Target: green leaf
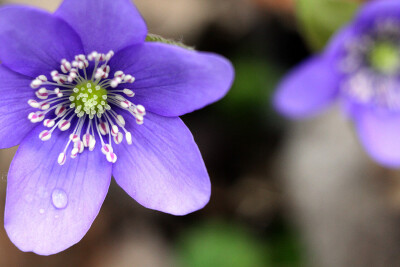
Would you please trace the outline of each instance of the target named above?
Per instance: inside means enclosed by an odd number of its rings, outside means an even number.
[[[150,34],[150,32],[147,36],[145,41],[150,42],[159,42],[168,44],[173,45],[180,46],[178,47],[184,48],[190,50],[195,50],[195,48],[190,46],[188,46],[180,42],[170,39],[165,38],[161,36],[154,34]]]
[[[323,49],[333,34],[343,26],[347,24],[352,18],[361,4],[354,1],[356,0],[297,0],[297,16],[300,23],[300,26],[305,38],[313,50],[318,51]]]

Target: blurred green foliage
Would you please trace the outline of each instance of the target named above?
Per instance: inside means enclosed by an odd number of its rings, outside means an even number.
[[[303,253],[299,244],[297,236],[288,229],[284,227],[280,227],[270,239],[258,238],[244,227],[236,223],[217,221],[213,220],[199,224],[190,229],[183,232],[177,250],[180,267],[298,267],[303,266],[301,256]]]
[[[273,93],[277,85],[284,73],[284,69],[265,58],[244,57],[240,57],[232,60],[234,65],[236,74],[235,81],[229,93],[218,105],[221,110],[229,115],[229,117],[235,120],[246,121],[256,121],[258,124],[261,120],[266,125],[273,120],[275,120],[275,114],[271,105]]]
[[[360,4],[352,0],[297,0],[297,15],[303,35],[313,50],[318,51],[323,49],[333,34],[352,19]]]
[[[181,267],[266,267],[271,266],[267,247],[251,235],[242,227],[220,222],[209,222],[192,229],[184,234],[178,250],[178,256],[180,259]]]

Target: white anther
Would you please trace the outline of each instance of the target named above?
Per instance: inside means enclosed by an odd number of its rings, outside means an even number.
[[[55,70],[51,72],[51,75],[54,80],[54,76],[55,77],[59,76],[59,74],[57,70]]]
[[[137,105],[136,108],[137,112],[141,115],[142,115],[142,116],[146,114],[146,110],[145,110],[144,106],[141,105]]]
[[[75,134],[71,134],[70,137],[70,141],[71,139],[74,143],[78,141],[79,141],[79,136]]]
[[[79,152],[79,149],[76,147],[74,147],[71,151],[71,158],[74,158],[72,159],[76,158]]]
[[[35,94],[37,97],[38,98],[43,100],[48,98],[48,93],[45,93],[43,94],[38,91],[36,91]]]
[[[105,73],[102,69],[98,68],[100,69],[97,69],[95,74],[95,78],[98,79],[102,78],[102,77]]]
[[[45,110],[49,109],[50,108],[50,104],[46,102],[45,102],[41,104],[40,105],[40,109]]]
[[[78,149],[79,153],[82,153],[84,150],[84,145],[82,141],[78,140],[78,141],[74,143],[74,147]]]
[[[32,87],[30,88],[36,89],[40,87],[43,83],[44,82],[39,79],[36,79],[32,81],[30,85]]]
[[[33,112],[28,115],[28,119],[33,123],[35,123],[43,121],[44,117],[44,114],[43,114],[39,112],[33,113],[35,112]]]
[[[108,61],[114,56],[114,52],[112,50],[110,51],[106,54],[106,60]]]
[[[65,114],[67,110],[68,109],[63,106],[64,105],[59,105],[55,110],[55,115],[58,117],[62,117],[64,114],[65,116]]]
[[[50,139],[51,137],[51,132],[47,130],[42,131],[39,135],[39,137],[42,141],[46,141]]]
[[[31,100],[33,99],[29,100],[28,99],[28,103],[31,107],[35,108],[39,108],[40,106],[40,104],[35,100]]]
[[[111,152],[106,154],[107,161],[112,162],[110,163],[115,163],[117,161],[117,157],[115,153]]]
[[[138,125],[142,125],[144,122],[144,121],[143,117],[136,117],[136,122]]]
[[[125,75],[124,80],[124,81],[128,83],[132,83],[136,80],[135,79],[132,75],[127,74],[129,75]]]
[[[83,135],[82,140],[85,147],[89,147],[90,142],[93,137],[88,133],[87,133]]]
[[[55,123],[55,121],[51,119],[46,119],[45,121],[44,119],[43,125],[49,128],[53,127]]]
[[[110,66],[109,65],[105,65],[103,68],[103,72],[105,73],[102,78],[106,79],[107,78],[108,78],[110,70]]]
[[[89,147],[89,151],[93,151],[95,147],[96,142],[95,138],[93,138],[90,140]]]
[[[99,129],[101,134],[104,135],[108,134],[109,130],[109,128],[108,123],[102,122],[99,125]]]
[[[65,131],[69,129],[71,125],[71,122],[67,120],[63,120],[65,119],[61,120],[58,126],[58,127],[61,131]]]
[[[106,155],[108,153],[113,152],[112,146],[108,144],[104,144],[101,149],[102,153]]]
[[[36,78],[43,82],[47,82],[48,80],[46,76],[45,75],[41,75],[38,77]]]
[[[117,115],[117,117],[116,115],[117,119],[121,126],[125,126],[125,121],[122,115]]]
[[[124,76],[124,72],[122,71],[118,71],[114,73],[114,77],[117,77],[122,78]]]
[[[74,58],[78,61],[82,61],[86,60],[86,56],[82,54],[79,55]]]
[[[125,101],[121,101],[120,104],[121,107],[127,109],[131,106],[132,106],[132,103],[126,100]]]
[[[60,153],[58,157],[58,164],[60,165],[64,165],[64,164],[66,161],[66,154],[64,153]]]
[[[120,132],[119,131],[117,135],[113,137],[114,141],[116,144],[120,144],[122,142],[123,138],[123,134]]]
[[[99,55],[98,52],[94,51],[88,56],[88,59],[91,61],[97,60]]]
[[[60,67],[63,73],[68,73],[71,69],[72,67],[70,62],[65,59],[64,58],[61,62],[61,67]]]
[[[129,89],[125,89],[124,88],[123,93],[129,97],[134,97],[135,93],[131,90]]]
[[[111,133],[114,137],[115,136],[118,134],[119,130],[118,126],[116,125],[112,125]]]
[[[110,85],[112,88],[116,88],[122,81],[123,80],[119,77],[115,77],[115,78],[111,80]]]
[[[130,132],[126,132],[125,137],[127,144],[130,145],[132,144],[132,136]]]

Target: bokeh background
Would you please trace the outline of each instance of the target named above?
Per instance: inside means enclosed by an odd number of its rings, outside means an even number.
[[[77,245],[56,255],[45,257],[19,251],[9,240],[3,227],[0,228],[0,267],[11,267],[68,267],[72,266],[99,267],[282,267],[313,266],[317,267],[400,266],[400,176],[398,172],[381,168],[369,159],[363,151],[355,136],[350,122],[346,120],[335,106],[316,118],[298,122],[288,121],[276,114],[271,105],[273,90],[288,70],[313,53],[320,51],[334,31],[349,20],[362,1],[350,0],[134,0],[148,23],[150,32],[185,42],[201,50],[217,52],[229,58],[236,68],[236,82],[225,99],[200,111],[182,117],[192,131],[205,160],[212,182],[212,199],[203,210],[184,217],[176,217],[145,209],[138,204],[113,183],[99,215],[87,235]],[[17,148],[0,151],[0,217],[3,222],[3,217],[8,167]],[[62,0],[2,0],[2,4],[11,2],[35,5],[54,12]]]

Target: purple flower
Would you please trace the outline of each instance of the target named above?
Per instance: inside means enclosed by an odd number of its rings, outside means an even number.
[[[396,0],[382,0],[380,1],[372,1],[364,6],[354,20],[334,37],[323,53],[308,60],[292,71],[280,85],[274,99],[276,108],[283,114],[291,118],[303,118],[318,113],[335,100],[339,99],[347,116],[353,121],[359,137],[368,154],[375,160],[381,164],[390,167],[400,167],[400,2]]]
[[[97,215],[107,193],[112,175],[123,189],[140,204],[148,208],[176,215],[183,215],[202,208],[208,202],[210,195],[210,181],[200,153],[190,132],[178,116],[197,110],[223,97],[229,89],[233,79],[233,68],[227,60],[217,55],[187,50],[173,45],[145,42],[147,31],[145,23],[137,10],[130,0],[65,0],[54,14],[25,6],[7,6],[0,9],[0,109],[0,148],[7,148],[20,144],[8,175],[5,215],[5,228],[11,240],[19,249],[45,255],[59,252],[78,242],[86,233]]]

